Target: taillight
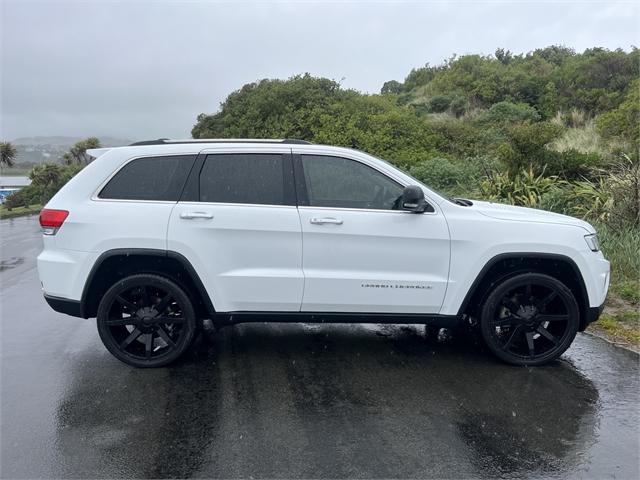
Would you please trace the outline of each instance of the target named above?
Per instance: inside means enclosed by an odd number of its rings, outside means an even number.
[[[39,219],[44,235],[55,235],[59,229],[62,225],[69,214],[69,212],[65,210],[43,209],[40,213]]]

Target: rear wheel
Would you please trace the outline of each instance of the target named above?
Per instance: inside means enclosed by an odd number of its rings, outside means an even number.
[[[192,342],[196,328],[195,314],[191,301],[184,291],[173,282],[163,277],[149,274],[141,274],[128,277],[119,281],[109,289],[98,306],[97,323],[99,334],[106,348],[118,359],[132,366],[139,367],[157,367],[167,365],[182,355]]]
[[[571,344],[578,330],[579,324],[579,311],[575,298],[569,289],[560,281],[547,275],[534,273],[526,273],[509,278],[497,286],[487,298],[482,308],[481,321],[481,332],[485,343],[494,354],[506,362],[517,365],[542,365],[559,357]]]

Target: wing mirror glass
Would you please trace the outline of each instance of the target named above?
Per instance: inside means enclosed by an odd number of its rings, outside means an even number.
[[[423,189],[418,186],[414,185],[410,185],[404,188],[402,198],[402,209],[416,213],[423,213],[426,211],[431,211],[432,207],[425,201]]]

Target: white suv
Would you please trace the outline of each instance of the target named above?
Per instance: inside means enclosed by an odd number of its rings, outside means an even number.
[[[216,326],[247,322],[348,322],[425,324],[434,328],[477,325],[488,348],[502,360],[519,365],[539,365],[557,358],[569,347],[577,332],[599,317],[609,284],[609,262],[602,257],[594,228],[584,221],[553,213],[486,202],[444,198],[390,164],[359,151],[292,140],[157,140],[124,147],[89,151],[96,159],[53,196],[40,215],[45,248],[38,258],[38,269],[46,300],[54,310],[82,318],[97,317],[98,332],[107,349],[120,360],[138,367],[157,367],[175,360],[185,351],[206,318]]]

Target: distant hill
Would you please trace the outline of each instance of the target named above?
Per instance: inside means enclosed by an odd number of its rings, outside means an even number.
[[[32,137],[22,137],[12,140],[11,143],[15,145],[34,146],[39,146],[44,145],[69,147],[84,138],[78,137],[56,136],[36,136]],[[108,147],[113,147],[127,145],[133,142],[131,140],[114,138],[114,137],[103,136],[99,138],[103,146]]]
[[[83,139],[79,137],[55,136],[35,136],[33,137],[21,137],[10,141],[17,149],[16,162],[17,164],[24,167],[45,162],[61,162],[63,154],[68,151],[73,144]],[[130,140],[104,136],[99,138],[104,147],[113,147],[127,145],[132,143]]]

